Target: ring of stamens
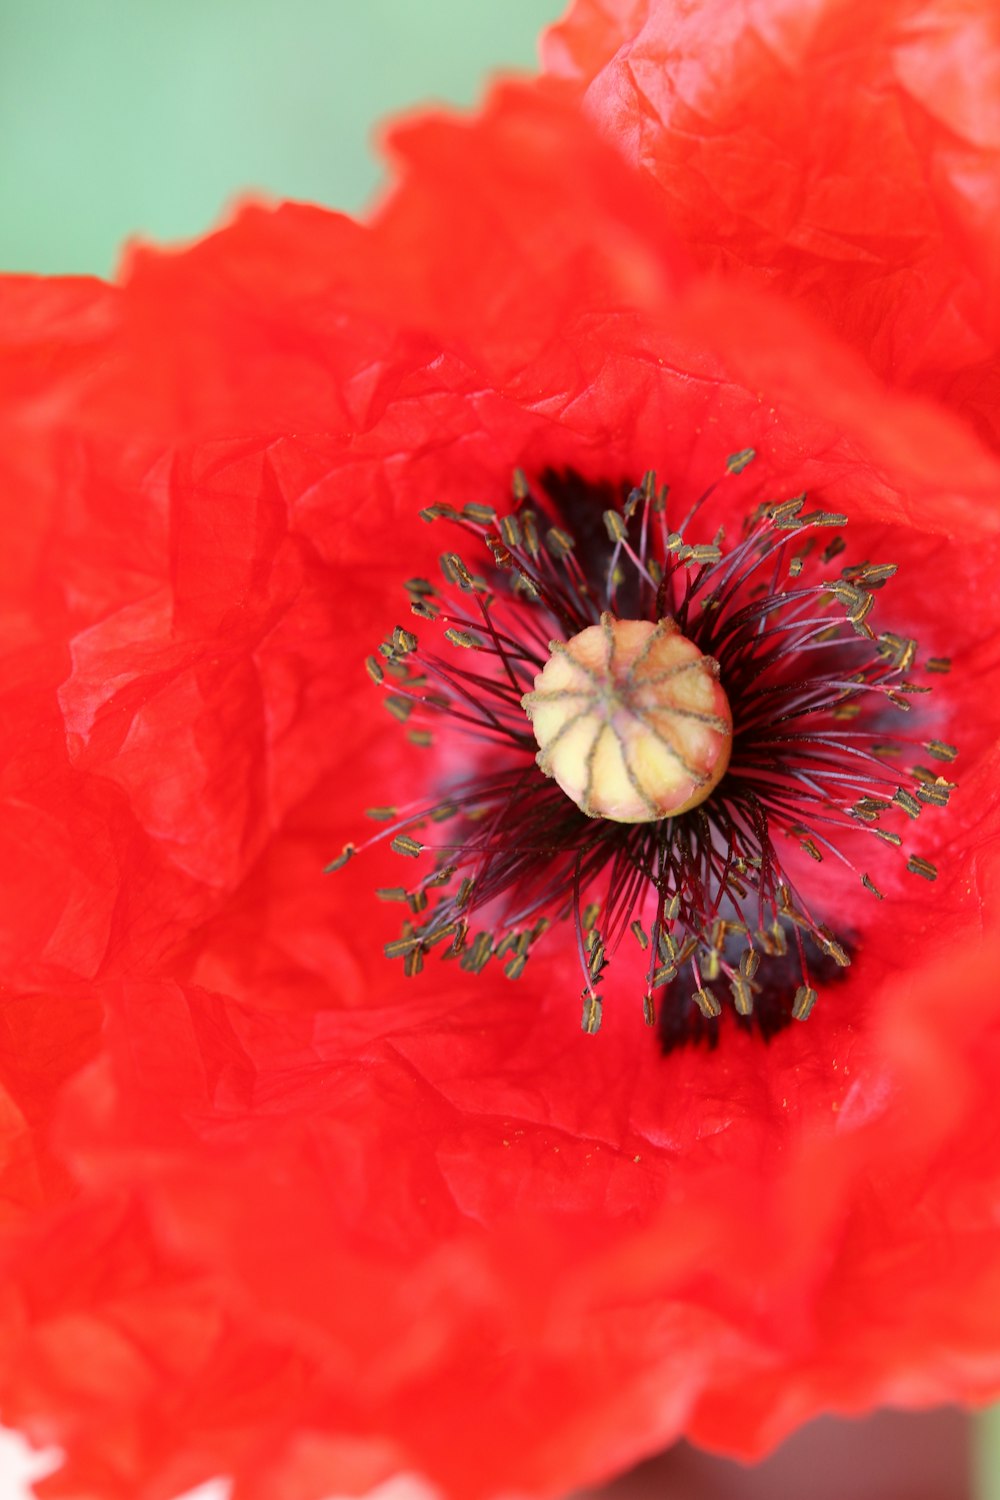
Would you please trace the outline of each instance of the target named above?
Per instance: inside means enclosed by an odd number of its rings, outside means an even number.
[[[917,681],[917,642],[869,626],[876,596],[895,571],[894,565],[864,563],[830,574],[829,566],[844,550],[841,515],[804,510],[804,496],[759,508],[736,541],[686,542],[685,533],[713,492],[707,491],[675,530],[668,525],[666,494],[651,475],[603,512],[607,545],[599,557],[588,520],[594,487],[548,476],[551,513],[516,475],[514,510],[502,516],[486,505],[428,507],[427,521],[448,520],[473,537],[494,571],[491,581],[469,568],[456,551],[441,556],[444,590],[419,577],[406,584],[412,613],[448,645],[445,654],[398,625],[367,663],[370,677],[386,691],[386,706],[416,745],[430,745],[435,723],[474,738],[471,767],[429,800],[370,810],[382,827],[363,847],[385,837],[404,859],[435,858],[419,880],[377,893],[409,908],[402,935],[385,949],[414,976],[432,948],[472,973],[499,959],[508,978],[517,979],[552,918],[570,918],[583,976],[583,1025],[590,1032],[601,1024],[600,984],[610,956],[630,930],[646,957],[645,1018],[680,1004],[711,1021],[723,1010],[718,985],[727,986],[740,1025],[757,1016],[771,973],[793,974],[782,1014],[804,1020],[818,997],[813,971],[848,966],[851,952],[811,910],[781,849],[786,840],[818,863],[829,857],[851,870],[872,899],[883,900],[875,878],[851,858],[848,836],[861,833],[879,848],[900,848],[904,838],[884,820],[911,823],[927,806],[944,807],[954,786],[932,766],[903,763],[919,749],[940,764],[955,759],[954,745],[891,731],[886,715],[904,711],[930,686]],[[521,703],[543,671],[554,631],[563,643],[601,624],[604,615],[653,625],[669,616],[701,656],[720,662],[733,716],[729,771],[700,804],[655,820],[631,823],[584,815],[534,763],[536,743]],[[912,853],[905,868],[925,880],[937,876],[931,860]],[[583,505],[585,546],[576,547],[569,513]],[[738,474],[754,456],[749,449],[730,458],[726,473]],[[931,676],[949,670],[947,658],[931,657],[922,669]],[[349,844],[329,869],[342,867],[359,850]]]

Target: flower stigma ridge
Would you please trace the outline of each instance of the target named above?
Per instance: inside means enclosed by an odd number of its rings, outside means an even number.
[[[408,907],[402,933],[384,951],[414,977],[432,948],[474,974],[496,959],[515,980],[554,918],[571,921],[583,980],[583,1029],[595,1033],[601,1022],[601,979],[627,931],[645,955],[644,1018],[652,1026],[659,1012],[665,1051],[676,1042],[677,1005],[683,1007],[682,1037],[714,1041],[722,1008],[717,984],[727,985],[736,1019],[767,1037],[788,1021],[808,1018],[823,980],[850,965],[850,944],[814,914],[788,868],[785,842],[819,865],[829,857],[852,871],[872,900],[884,899],[875,879],[839,845],[837,834],[866,834],[877,848],[902,848],[903,837],[883,819],[915,820],[925,806],[945,807],[954,785],[932,767],[893,765],[916,747],[941,764],[955,760],[955,746],[887,731],[882,722],[930,688],[917,680],[917,641],[870,627],[876,595],[897,571],[894,564],[863,563],[825,571],[844,550],[842,514],[805,509],[806,495],[758,507],[746,520],[739,541],[689,544],[684,535],[718,486],[710,487],[671,530],[667,490],[650,471],[636,488],[588,485],[577,476],[543,475],[544,504],[517,472],[511,512],[501,515],[489,505],[431,505],[420,514],[429,522],[447,521],[472,537],[492,578],[472,570],[455,550],[440,555],[443,589],[422,577],[406,581],[410,609],[450,650],[422,646],[416,632],[397,625],[365,666],[414,745],[430,746],[435,723],[472,740],[470,760],[489,760],[470,775],[452,776],[432,799],[367,810],[382,828],[362,844],[348,844],[329,871],[384,838],[403,859],[433,854],[433,865],[418,881],[376,892]],[[717,671],[732,709],[732,744],[725,772],[703,800],[641,822],[586,815],[548,775],[523,705],[550,658],[550,650],[607,621],[669,621]],[[911,854],[905,868],[928,881],[937,877],[931,860]],[[726,475],[740,474],[755,456],[748,448],[728,459]],[[451,840],[413,836],[430,825],[453,833]],[[929,658],[922,672],[946,673],[947,658]]]

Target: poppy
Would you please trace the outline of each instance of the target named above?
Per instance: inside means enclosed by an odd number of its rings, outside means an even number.
[[[473,118],[415,117],[390,136],[398,182],[368,224],[301,206],[247,206],[220,232],[179,252],[132,248],[116,283],[11,279],[3,284],[4,726],[4,1205],[0,1399],[6,1420],[67,1454],[42,1491],[53,1496],[170,1496],[214,1474],[233,1474],[239,1500],[368,1492],[401,1474],[454,1497],[567,1492],[685,1434],[708,1447],[752,1458],[817,1411],[991,1398],[1000,1386],[994,1094],[1000,1059],[996,974],[998,456],[954,408],[881,380],[853,348],[788,296],[704,269],[673,231],[660,194],[554,90],[503,85]],[[896,736],[912,807],[876,810],[906,849],[871,839],[860,815],[818,862],[781,828],[774,845],[849,962],[818,978],[734,971],[794,1008],[802,984],[819,994],[807,1019],[784,1015],[768,1040],[727,994],[712,1017],[660,976],[652,1005],[703,1018],[677,1038],[644,1023],[645,953],[626,931],[601,978],[602,1026],[580,1028],[580,954],[561,889],[525,964],[474,966],[439,942],[402,971],[399,904],[379,899],[418,868],[396,832],[324,877],[323,869],[364,836],[365,812],[443,798],[456,779],[519,767],[549,785],[527,746],[501,748],[444,714],[433,742],[372,675],[415,689],[406,655],[451,625],[435,609],[490,563],[489,528],[533,501],[580,554],[624,540],[665,486],[679,520],[711,487],[682,566],[711,568],[782,518],[843,517],[802,555],[803,587],[822,579],[855,674],[897,670],[871,641],[920,642],[912,706],[861,715],[871,733]],[[502,567],[489,584],[523,645],[533,617]],[[656,945],[646,889],[627,913]],[[780,587],[758,567],[743,607]],[[743,692],[734,693],[733,766],[740,755]],[[504,848],[519,848],[516,796]],[[444,642],[469,673],[469,646]]]

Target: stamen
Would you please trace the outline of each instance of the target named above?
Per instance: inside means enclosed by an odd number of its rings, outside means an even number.
[[[814,865],[845,867],[878,903],[886,899],[871,871],[856,866],[851,850],[870,834],[869,856],[902,847],[902,834],[883,821],[916,820],[923,809],[945,807],[955,784],[921,766],[903,773],[904,761],[923,751],[938,763],[955,761],[956,747],[939,740],[897,735],[888,726],[898,709],[919,721],[926,674],[947,672],[947,657],[930,657],[921,669],[916,640],[871,627],[872,611],[897,566],[868,560],[829,571],[845,550],[842,515],[807,507],[805,494],[758,508],[737,539],[687,536],[713,495],[707,490],[675,528],[669,522],[667,492],[649,472],[635,488],[587,484],[575,475],[544,474],[541,500],[517,472],[512,511],[502,515],[486,504],[430,505],[423,516],[458,528],[474,546],[440,555],[444,589],[414,577],[404,587],[421,633],[397,625],[364,666],[413,744],[430,745],[435,721],[468,743],[461,775],[444,776],[429,801],[368,809],[381,828],[363,845],[348,844],[328,868],[337,869],[380,838],[402,857],[431,864],[417,884],[383,887],[378,898],[407,904],[403,934],[385,950],[415,976],[432,948],[473,974],[497,958],[510,981],[520,978],[552,918],[571,919],[581,969],[584,1031],[601,1026],[601,981],[627,929],[644,955],[643,1019],[658,1023],[665,1050],[686,1039],[715,1041],[724,1007],[735,1024],[769,1037],[791,1020],[803,1020],[851,960],[856,935],[836,936],[805,899],[829,888],[795,883],[789,852],[802,851]],[[910,854],[906,870],[928,881],[937,877],[931,860]],[[727,476],[742,473],[755,455],[747,448],[727,461]]]

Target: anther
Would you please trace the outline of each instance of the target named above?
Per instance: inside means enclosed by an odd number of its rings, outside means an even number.
[[[455,628],[449,628],[444,632],[445,638],[451,644],[457,647],[468,649],[478,649],[482,647],[482,639],[472,632]]]
[[[474,502],[464,505],[462,512],[462,517],[477,525],[483,526],[492,524],[496,518],[496,512],[492,506]]]
[[[726,468],[727,473],[731,475],[738,475],[750,464],[756,455],[756,451],[751,446],[733,454],[727,459]]]
[[[392,632],[392,646],[395,654],[404,655],[415,651],[418,645],[418,639],[416,635],[397,625]]]
[[[906,789],[901,787],[894,793],[893,800],[908,816],[914,819],[918,817],[921,810],[921,806],[917,799]]]
[[[600,1028],[602,1013],[602,1004],[599,998],[590,991],[584,991],[583,1000],[582,1031],[586,1034],[596,1034]]]
[[[740,1016],[749,1016],[753,1009],[753,990],[750,982],[743,974],[738,973],[733,975],[730,983],[736,1011]]]
[[[752,980],[758,969],[760,960],[759,955],[753,948],[748,948],[741,954],[739,962],[740,971],[748,980]]]
[[[626,537],[626,528],[620,513],[616,511],[606,510],[603,514],[603,522],[611,540],[616,543],[624,541]]]
[[[415,858],[419,856],[424,846],[416,840],[404,834],[399,834],[391,840],[390,847],[395,853]]]
[[[694,997],[699,1008],[706,1019],[716,1019],[721,1013],[721,1004],[715,995],[711,992],[700,987],[694,991]]]
[[[792,1008],[792,1015],[795,1020],[803,1020],[807,1019],[818,997],[815,989],[807,985],[800,985],[796,991]]]
[[[556,556],[564,556],[572,552],[575,546],[574,539],[562,529],[555,527],[550,527],[546,534],[546,540],[550,550]]]

